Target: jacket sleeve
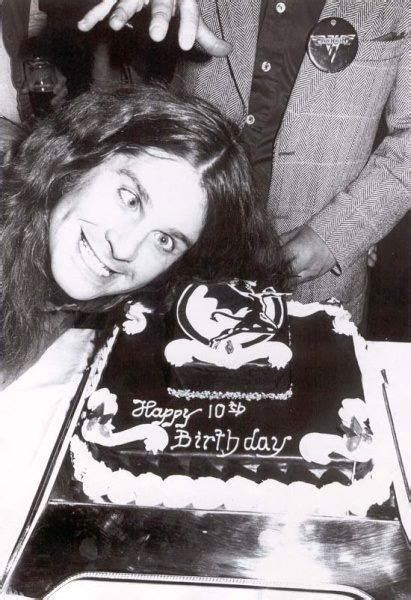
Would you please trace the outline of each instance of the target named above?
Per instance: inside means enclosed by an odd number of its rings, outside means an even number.
[[[405,44],[405,50],[399,62],[396,78],[385,108],[385,116],[387,127],[387,134],[381,143],[370,157],[366,165],[358,177],[344,190],[337,194],[329,204],[311,218],[307,224],[323,239],[334,255],[341,269],[349,266],[372,245],[384,237],[411,207],[411,98],[409,86],[410,52],[409,45]]]

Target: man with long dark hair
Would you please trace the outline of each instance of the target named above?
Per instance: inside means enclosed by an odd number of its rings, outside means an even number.
[[[263,209],[254,203],[248,160],[237,138],[237,127],[225,121],[218,111],[202,100],[177,96],[159,86],[140,86],[135,88],[83,95],[39,125],[30,135],[22,135],[10,151],[4,171],[3,234],[4,356],[9,367],[21,368],[61,332],[60,316],[79,311],[94,312],[107,311],[133,295],[155,289],[158,298],[182,281],[198,277],[206,279],[258,278],[284,288],[286,277],[279,255],[278,243]]]

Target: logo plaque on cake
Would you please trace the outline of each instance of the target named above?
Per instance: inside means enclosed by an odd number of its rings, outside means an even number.
[[[292,396],[288,378],[283,378],[284,372],[292,357],[290,346],[285,295],[279,294],[271,287],[259,288],[255,282],[236,280],[228,283],[206,284],[191,284],[184,289],[176,305],[176,331],[165,349],[165,358],[174,368],[179,387],[169,387],[168,392],[173,397],[240,399],[238,381],[242,381],[241,399],[247,399],[247,393],[252,394],[252,399],[286,399]],[[249,386],[243,383],[249,379]],[[284,382],[281,390],[281,378]]]

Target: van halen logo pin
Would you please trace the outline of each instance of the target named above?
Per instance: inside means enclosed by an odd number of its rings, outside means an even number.
[[[328,73],[334,73],[345,69],[354,59],[357,53],[358,47],[358,36],[356,31],[350,23],[342,18],[331,17],[322,20],[316,24],[310,34],[308,42],[308,54],[313,64],[319,69]]]

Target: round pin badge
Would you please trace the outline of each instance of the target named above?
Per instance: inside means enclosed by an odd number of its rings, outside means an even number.
[[[308,40],[308,54],[313,64],[322,71],[329,73],[335,73],[344,69],[353,61],[357,53],[358,47],[358,36],[356,30],[349,22],[344,19],[335,17],[329,17],[318,22],[312,30]]]

